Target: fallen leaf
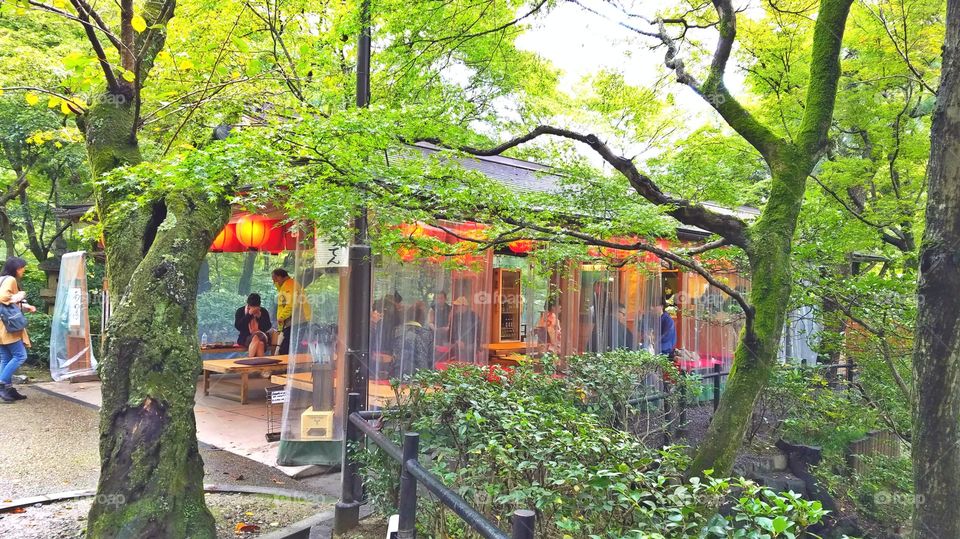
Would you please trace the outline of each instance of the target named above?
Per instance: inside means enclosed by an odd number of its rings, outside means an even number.
[[[241,474],[240,474],[235,477],[236,480],[241,481],[245,479],[245,477]]]
[[[277,484],[281,485],[285,483],[283,481],[276,478],[272,478],[272,481]]]
[[[259,526],[251,524],[247,524],[242,522],[238,522],[235,526],[235,534],[244,533],[254,533],[259,532],[260,528]]]
[[[255,514],[252,512],[248,512],[250,511],[244,513],[246,514],[244,515],[248,516],[252,516]]]

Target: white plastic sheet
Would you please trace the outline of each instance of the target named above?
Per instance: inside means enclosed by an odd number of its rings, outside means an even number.
[[[50,368],[53,379],[57,381],[69,380],[77,377],[95,375],[97,364],[93,354],[88,314],[89,300],[86,278],[86,252],[80,251],[65,254],[62,258],[50,339]]]

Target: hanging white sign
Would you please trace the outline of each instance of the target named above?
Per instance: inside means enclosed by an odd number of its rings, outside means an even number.
[[[314,268],[348,267],[348,249],[346,246],[336,245],[320,239],[315,240],[315,253]]]
[[[72,287],[69,289],[68,300],[68,325],[72,328],[78,328],[82,325],[83,319],[83,290],[79,287]]]

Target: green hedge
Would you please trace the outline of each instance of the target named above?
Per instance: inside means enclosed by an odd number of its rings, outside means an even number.
[[[684,447],[651,448],[634,435],[612,428],[643,375],[668,371],[675,381],[680,375],[662,358],[635,351],[570,358],[567,377],[553,377],[550,362],[530,364],[511,372],[468,366],[450,368],[442,372],[421,372],[410,382],[397,410],[386,414],[383,431],[399,443],[401,431],[420,432],[421,462],[504,530],[509,528],[509,517],[515,509],[536,509],[538,516],[537,537],[559,538],[686,537],[793,537],[825,514],[818,502],[809,502],[792,493],[777,494],[743,479],[683,478],[689,460]],[[398,468],[376,448],[357,452],[370,497],[383,511],[392,512],[396,506]],[[439,504],[422,497],[418,511],[418,526],[425,537],[467,537],[463,524]]]
[[[28,363],[39,366],[49,365],[50,336],[52,324],[52,316],[38,312],[27,315],[29,321],[28,332],[32,346],[28,350]]]

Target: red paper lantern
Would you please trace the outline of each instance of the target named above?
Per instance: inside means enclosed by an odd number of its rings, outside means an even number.
[[[225,226],[213,241],[210,248],[211,252],[238,252],[242,250],[242,246],[237,239],[236,234],[236,225],[231,223]]]
[[[255,215],[246,215],[238,220],[236,224],[236,236],[238,240],[242,245],[250,250],[256,250],[265,244],[269,236],[269,229],[266,217]]]
[[[533,249],[534,245],[533,240],[525,239],[521,239],[509,243],[508,248],[513,252],[519,254],[524,254],[529,252]]]
[[[271,225],[268,229],[268,237],[260,247],[260,250],[274,254],[278,254],[285,250],[296,250],[296,241],[290,241],[290,234],[288,225],[279,225],[277,220],[266,222],[267,225]]]

